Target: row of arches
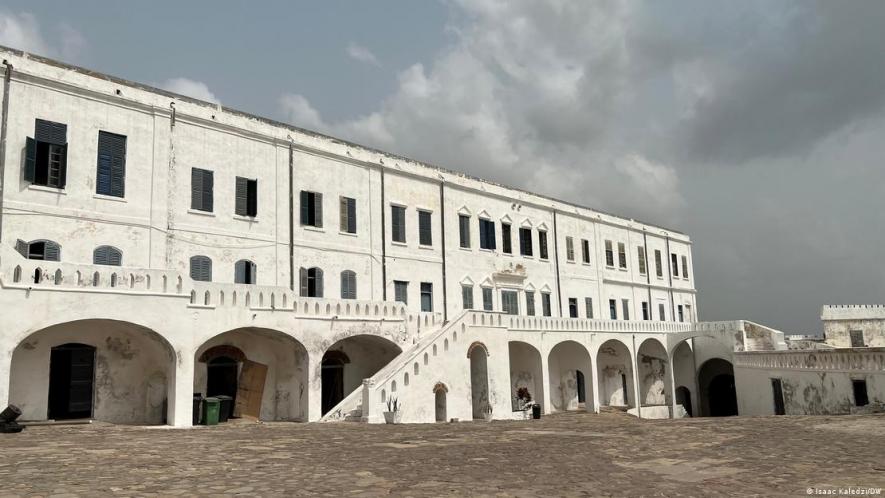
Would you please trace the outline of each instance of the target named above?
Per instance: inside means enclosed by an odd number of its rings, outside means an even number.
[[[646,340],[638,347],[635,372],[629,350],[623,342],[614,339],[602,343],[594,360],[584,345],[574,341],[564,341],[557,344],[549,351],[546,363],[549,382],[545,384],[541,351],[527,342],[511,341],[509,345],[512,406],[514,411],[521,409],[522,400],[517,395],[521,389],[528,391],[533,402],[540,404],[546,413],[579,410],[593,411],[595,407],[612,407],[625,410],[637,408],[670,413],[675,396],[677,408],[685,411],[674,416],[721,416],[738,415],[733,368],[730,362],[718,357],[704,362],[699,369],[695,368],[693,352],[687,342],[680,343],[674,350],[671,359],[662,344],[656,340]],[[670,380],[670,367],[675,383],[675,392]],[[599,399],[594,401],[594,382]],[[544,406],[548,399],[550,406]]]
[[[89,418],[120,424],[162,424],[171,422],[176,389],[189,382],[185,379],[176,379],[180,366],[174,350],[164,338],[152,330],[129,322],[96,319],[69,322],[48,327],[23,339],[13,351],[9,379],[9,401],[23,409],[22,420],[71,419]],[[205,396],[226,395],[232,398],[233,415],[270,420],[308,420],[311,382],[321,381],[321,400],[316,400],[324,414],[402,351],[397,344],[381,336],[355,335],[328,345],[321,362],[311,363],[305,346],[293,337],[276,330],[248,327],[231,330],[206,340],[194,353],[192,390]]]
[[[10,378],[9,400],[24,410],[23,418],[32,420],[90,418],[117,423],[154,424],[166,423],[171,417],[170,401],[185,379],[176,380],[178,362],[172,347],[156,332],[132,323],[109,320],[83,320],[48,327],[25,338],[13,351]],[[509,361],[513,411],[521,408],[515,394],[522,388],[548,413],[608,406],[625,408],[671,406],[673,399],[690,415],[733,415],[737,413],[732,364],[716,357],[695,369],[691,348],[683,341],[670,357],[658,340],[645,340],[637,350],[635,369],[628,347],[616,339],[601,345],[595,358],[577,341],[562,341],[547,353],[546,368],[539,350],[529,342],[509,341],[507,359],[489,357],[489,350],[479,342],[466,347],[470,371],[470,400],[473,418],[483,418],[490,406],[489,362]],[[271,420],[308,420],[311,391],[321,398],[313,401],[325,416],[349,394],[401,353],[401,347],[388,339],[372,335],[353,335],[326,346],[321,361],[311,363],[305,346],[291,336],[275,330],[250,327],[227,331],[206,341],[194,353],[192,392],[209,396],[226,395],[234,398],[235,415]],[[446,400],[449,387],[440,380],[431,392],[437,421],[447,420]],[[428,367],[429,355],[421,368],[419,357],[400,380],[408,387],[410,375],[421,376]],[[668,362],[672,361],[675,392],[668,378]],[[449,351],[448,338],[441,349]]]

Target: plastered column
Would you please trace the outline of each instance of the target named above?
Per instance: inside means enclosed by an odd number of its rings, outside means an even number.
[[[192,427],[193,405],[194,359],[193,351],[183,351],[179,349],[176,353],[176,366],[174,370],[174,378],[170,381],[171,386],[168,398],[168,424],[177,427]]]
[[[362,380],[362,412],[361,421],[371,423],[379,423],[381,418],[380,412],[377,401],[377,393],[375,387],[375,383],[374,379],[369,378]]]
[[[677,411],[676,392],[675,372],[674,365],[674,356],[672,351],[668,355],[668,360],[666,368],[667,380],[669,386],[670,398],[670,418],[676,418]]]
[[[634,401],[636,408],[638,417],[641,418],[641,409],[642,401],[640,398],[640,393],[638,373],[637,354],[635,350],[630,352],[631,358],[631,367],[632,371],[631,373],[633,384]]]
[[[323,352],[316,353],[308,352],[309,372],[307,398],[307,421],[311,422],[320,420],[322,417],[322,377],[322,361]]]
[[[6,407],[9,402],[9,392],[11,377],[11,370],[12,350],[4,348],[0,351],[0,412]]]
[[[601,404],[600,400],[599,377],[599,369],[596,362],[598,357],[598,349],[591,358],[592,372],[592,386],[593,402],[592,411],[595,413],[599,413]],[[588,348],[588,350],[593,351],[592,349]]]
[[[545,414],[553,413],[550,393],[551,389],[548,358],[549,358],[549,350],[542,348],[541,359],[541,368],[543,391],[543,410]]]

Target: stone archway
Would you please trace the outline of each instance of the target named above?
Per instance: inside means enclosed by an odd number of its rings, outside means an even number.
[[[355,390],[361,387],[363,379],[371,377],[401,353],[402,349],[396,344],[390,340],[379,336],[363,334],[351,336],[333,343],[324,353],[320,368],[321,392],[321,413],[324,415],[336,407],[341,401]]]
[[[543,410],[544,391],[541,353],[533,346],[527,343],[519,341],[510,341],[508,345],[509,352],[511,401],[512,410],[517,411],[522,409],[516,393],[522,388],[527,389],[532,401],[537,404],[541,405]]]
[[[549,382],[551,406],[549,412],[585,409],[589,411],[594,411],[593,393],[591,388],[593,375],[591,356],[584,346],[574,341],[565,341],[558,344],[551,349],[548,358]]]
[[[734,377],[733,365],[726,360],[719,358],[714,358],[705,362],[698,371],[698,382],[700,393],[700,416],[731,416],[738,415],[738,409]]]
[[[610,339],[602,344],[597,353],[597,379],[600,398],[599,402],[600,406],[635,407],[636,403],[634,392],[634,378],[630,351],[624,343],[616,339]]]
[[[482,343],[474,342],[468,349],[468,356],[470,360],[470,374],[472,415],[474,419],[483,419],[490,408],[488,376],[488,370],[487,365],[489,353],[486,347]]]
[[[29,335],[14,349],[10,366],[10,402],[22,410],[21,420],[36,420],[86,418],[121,424],[163,424],[172,419],[172,409],[175,391],[176,355],[171,345],[159,334],[149,328],[129,322],[103,319],[87,319],[52,325]]]
[[[235,413],[264,420],[297,420],[306,421],[308,417],[308,353],[301,343],[287,334],[276,330],[252,327],[234,329],[217,335],[202,344],[195,353],[193,392],[208,394],[226,394],[235,388]]]
[[[666,348],[656,339],[650,338],[643,341],[640,345],[637,352],[637,377],[639,385],[639,401],[642,407],[648,407],[655,406],[668,407],[672,395],[670,391],[668,371],[669,363]]]
[[[442,383],[437,383],[433,389],[435,400],[435,422],[447,422],[447,398],[448,388]]]

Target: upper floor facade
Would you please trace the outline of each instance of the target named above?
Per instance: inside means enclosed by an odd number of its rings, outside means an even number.
[[[9,49],[1,49],[3,85],[2,149],[0,153],[0,243],[26,258],[176,271],[196,281],[288,287],[298,296],[405,302],[408,309],[452,316],[468,308],[526,315],[626,320],[697,321],[697,311],[690,238],[681,233],[496,184],[254,116]]]

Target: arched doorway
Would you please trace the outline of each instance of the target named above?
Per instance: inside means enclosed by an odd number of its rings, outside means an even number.
[[[508,344],[510,368],[511,396],[512,411],[522,410],[522,402],[517,395],[518,391],[522,388],[526,389],[533,403],[543,406],[544,394],[541,354],[537,349],[528,343],[517,341],[512,341]]]
[[[724,359],[714,358],[704,363],[699,370],[698,379],[699,388],[701,393],[701,416],[731,416],[738,415],[738,410],[734,377],[732,364]]]
[[[149,328],[129,322],[101,319],[88,319],[53,325],[31,334],[20,342],[12,354],[9,379],[9,402],[22,410],[21,420],[31,421],[77,419],[85,418],[120,424],[162,424],[172,419],[171,409],[175,391],[175,354],[170,344],[161,336]]]
[[[637,377],[639,382],[640,406],[668,406],[670,393],[669,382],[667,374],[668,362],[666,349],[657,339],[646,339],[640,344],[637,354]]]
[[[633,393],[634,379],[630,352],[626,345],[618,340],[612,339],[603,343],[600,347],[597,354],[597,370],[600,400],[600,406],[635,407],[636,403]]]
[[[363,379],[371,377],[401,353],[401,348],[389,339],[372,335],[355,335],[336,342],[327,349],[323,356],[320,369],[322,399],[321,404],[322,415],[326,414],[337,406],[341,401],[355,390],[361,387]]]
[[[329,351],[323,356],[321,367],[321,381],[322,385],[321,402],[322,413],[324,415],[341,401],[344,397],[344,368],[350,361],[346,354],[340,351]]]
[[[51,348],[50,358],[49,385],[48,418],[54,420],[77,419],[91,418],[93,410],[93,389],[94,385],[96,348],[89,345],[74,343],[70,343]]]
[[[483,419],[490,407],[489,396],[488,379],[487,360],[489,355],[485,345],[475,341],[468,350],[468,356],[470,360],[470,369],[472,414],[474,419]]]
[[[443,383],[437,383],[433,390],[435,397],[435,418],[436,422],[447,422],[447,398],[446,400],[448,389]]]
[[[590,354],[584,346],[574,341],[565,341],[556,345],[551,351],[548,358],[548,364],[550,388],[551,411],[563,411],[583,409],[594,410],[592,392],[587,390],[588,384],[585,378],[585,372],[592,373],[592,367]]]
[[[675,395],[676,404],[681,405],[684,409],[688,417],[693,417],[690,392],[688,388],[684,386],[678,386],[676,390]]]
[[[234,398],[230,414],[262,420],[308,420],[308,356],[305,348],[297,340],[282,332],[269,329],[246,327],[225,332],[206,341],[195,353],[195,361],[193,391],[211,396],[223,394]]]

